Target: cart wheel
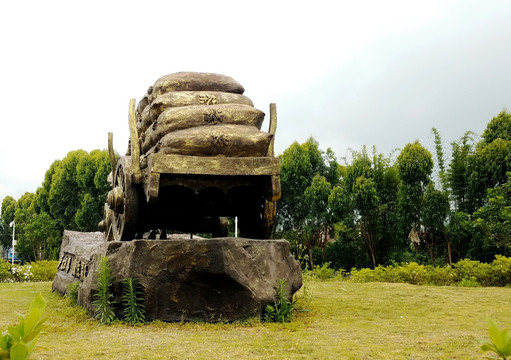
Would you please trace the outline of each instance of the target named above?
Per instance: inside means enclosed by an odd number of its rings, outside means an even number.
[[[111,228],[114,241],[123,241],[132,240],[136,234],[137,226],[139,201],[138,200],[138,192],[133,186],[130,169],[131,163],[131,157],[126,156],[120,158],[118,162],[114,173],[112,190],[109,192],[107,201],[113,212]]]

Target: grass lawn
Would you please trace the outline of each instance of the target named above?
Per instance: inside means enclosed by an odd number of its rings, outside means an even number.
[[[47,301],[47,313],[50,317],[45,332],[40,339],[31,359],[285,359],[483,359],[491,354],[483,354],[477,342],[477,338],[488,338],[486,316],[490,316],[502,327],[511,327],[511,288],[472,288],[416,286],[405,284],[371,283],[360,284],[330,280],[324,281],[305,279],[305,285],[312,293],[311,312],[297,314],[289,324],[267,324],[255,319],[243,323],[221,324],[187,323],[182,324],[157,322],[135,327],[119,324],[103,326],[88,318],[80,308],[70,306],[67,300],[51,293],[51,283],[0,283],[0,330],[17,321],[14,311],[26,313],[32,298],[41,292]]]

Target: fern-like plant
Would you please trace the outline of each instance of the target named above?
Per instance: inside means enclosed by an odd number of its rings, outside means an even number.
[[[94,295],[94,299],[92,303],[95,313],[95,317],[103,324],[111,324],[115,319],[115,314],[113,304],[113,295],[111,291],[111,287],[114,279],[111,273],[111,269],[107,257],[101,257],[98,273],[98,285],[96,294]]]
[[[291,322],[291,316],[297,302],[292,300],[286,289],[287,287],[287,281],[282,279],[277,280],[276,293],[274,297],[274,305],[266,305],[265,310],[264,320],[268,322]]]
[[[145,322],[145,308],[143,304],[144,300],[143,293],[141,289],[141,286],[137,279],[133,278],[128,278],[122,281],[123,292],[122,301],[124,309],[124,320],[129,324],[134,325]]]

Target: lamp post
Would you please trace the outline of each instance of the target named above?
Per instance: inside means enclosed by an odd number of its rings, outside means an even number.
[[[12,256],[11,261],[13,265],[14,263],[14,250],[15,252],[14,248],[16,243],[15,238],[15,222],[14,220],[9,224],[13,229],[12,243],[11,256]]]

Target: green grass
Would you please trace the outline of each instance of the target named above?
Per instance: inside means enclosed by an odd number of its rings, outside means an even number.
[[[67,300],[51,293],[51,283],[0,283],[0,330],[16,322],[15,311],[25,314],[32,299],[40,292],[48,302],[47,313],[50,317],[45,332],[40,338],[32,359],[237,359],[484,359],[477,338],[488,338],[486,319],[487,314],[503,327],[510,327],[511,288],[472,288],[417,286],[405,284],[373,283],[352,283],[335,280],[322,281],[306,278],[305,283],[313,295],[310,312],[297,314],[291,323],[281,324],[262,323],[255,319],[243,323],[223,324],[188,323],[183,324],[155,322],[141,326],[130,326],[119,324],[104,326],[88,318],[80,308],[70,306]]]

